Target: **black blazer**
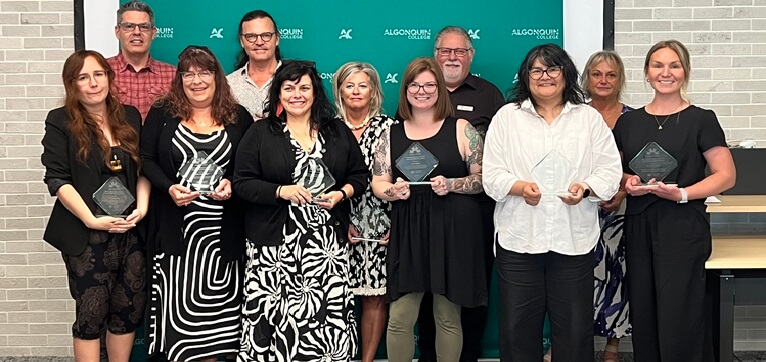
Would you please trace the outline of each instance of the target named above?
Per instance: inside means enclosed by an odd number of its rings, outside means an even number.
[[[92,195],[102,184],[101,178],[104,156],[94,137],[88,155],[84,162],[77,159],[78,144],[72,137],[70,130],[70,119],[67,111],[62,107],[50,111],[45,121],[45,132],[42,142],[44,149],[40,159],[46,168],[44,182],[48,185],[51,196],[55,196],[59,187],[65,184],[71,184],[80,195],[88,207],[94,214],[101,209],[92,201]],[[60,200],[56,200],[51,213],[43,238],[47,242],[67,255],[80,255],[85,249],[88,243],[90,231],[82,221],[64,207]],[[131,160],[125,165],[125,174],[127,178],[127,187],[135,197],[138,174],[137,165]],[[127,120],[137,133],[141,133],[141,116],[137,109],[131,106],[124,106]],[[135,229],[140,232],[142,224]]]
[[[181,165],[179,161],[174,161],[172,154],[173,147],[172,140],[181,119],[173,116],[166,107],[153,106],[147,115],[141,135],[141,152],[144,174],[153,186],[149,228],[146,243],[148,252],[152,255],[159,250],[172,255],[182,255],[185,250],[185,245],[182,241],[182,230],[185,208],[176,206],[168,192],[171,185],[181,182],[176,174]],[[231,198],[223,203],[223,223],[221,233],[222,257],[228,261],[240,259],[244,253],[244,238],[242,222],[241,202],[234,193]],[[232,149],[236,150],[241,138],[254,121],[244,107],[237,105],[237,121],[224,127],[232,144]],[[234,166],[228,166],[223,177],[230,180]],[[236,152],[233,152],[229,165],[234,165]]]
[[[237,152],[237,161],[234,168],[234,192],[245,201],[245,233],[247,238],[257,245],[280,245],[284,243],[283,228],[287,220],[289,202],[276,197],[277,186],[294,184],[291,177],[293,171],[297,165],[289,138],[282,131],[275,133],[271,128],[271,122],[276,122],[272,117],[257,122],[246,134]],[[369,172],[355,136],[340,120],[335,120],[328,126],[336,128],[336,136],[321,130],[326,143],[322,159],[329,169],[336,181],[334,188],[336,190],[349,183],[354,189],[353,197],[359,197],[366,190]],[[346,201],[335,206],[331,211],[332,221],[337,228],[337,232],[345,238],[350,220],[350,203]]]

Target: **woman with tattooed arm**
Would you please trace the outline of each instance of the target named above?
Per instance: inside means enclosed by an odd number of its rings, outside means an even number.
[[[414,351],[413,330],[424,293],[432,293],[434,317],[436,324],[436,350],[440,360],[459,360],[462,346],[462,334],[460,318],[461,307],[476,307],[488,303],[481,241],[483,237],[481,213],[476,194],[482,191],[481,178],[482,140],[474,128],[465,120],[454,117],[440,67],[431,58],[417,58],[407,66],[399,95],[399,114],[404,121],[394,125],[381,136],[375,152],[372,186],[375,196],[392,203],[391,229],[387,263],[387,299],[391,303],[387,339],[388,359],[394,361],[412,360]],[[406,161],[398,161],[401,156],[412,151],[415,146],[420,153],[430,152],[438,162],[433,170],[422,178],[426,183],[411,184],[407,175]]]

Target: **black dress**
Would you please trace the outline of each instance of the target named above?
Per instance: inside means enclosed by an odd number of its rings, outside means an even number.
[[[481,215],[478,196],[452,193],[442,196],[435,194],[430,186],[411,185],[411,197],[406,200],[392,202],[392,229],[387,262],[388,276],[387,299],[391,302],[410,292],[429,292],[446,296],[451,302],[464,307],[473,307],[487,304],[488,295],[486,285],[482,240],[484,240]],[[418,142],[439,160],[438,166],[424,180],[440,175],[449,178],[467,177],[470,173],[459,151],[456,134],[457,118],[447,117],[437,134],[427,139],[413,140],[406,137],[403,123],[392,125],[390,135],[392,164],[414,142]],[[406,177],[394,166],[392,170],[393,179]]]

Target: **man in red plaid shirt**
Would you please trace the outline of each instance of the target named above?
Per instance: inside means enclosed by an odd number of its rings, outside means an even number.
[[[139,110],[143,120],[154,101],[165,94],[168,90],[176,72],[176,68],[169,64],[155,60],[149,55],[149,50],[157,31],[154,21],[154,14],[151,8],[146,3],[139,1],[131,1],[121,5],[117,12],[118,23],[115,29],[115,33],[120,43],[120,51],[118,55],[107,59],[115,74],[114,90],[121,103],[134,106]]]

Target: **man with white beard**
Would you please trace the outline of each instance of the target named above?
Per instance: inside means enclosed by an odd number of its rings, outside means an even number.
[[[446,26],[435,37],[434,58],[441,68],[444,75],[446,86],[450,94],[450,100],[455,111],[455,117],[468,120],[484,138],[490,122],[495,114],[505,103],[502,93],[493,83],[470,74],[470,68],[475,52],[470,36],[466,30],[457,26]],[[481,341],[487,322],[487,306],[472,308],[462,308],[461,315],[463,334],[463,345],[460,361],[477,361],[481,356]],[[435,331],[431,299],[428,295],[423,297],[418,322],[419,337],[418,342],[422,362],[436,361],[435,344]],[[484,247],[487,284],[491,282],[494,258],[493,247],[494,228],[493,224],[494,200],[482,193],[478,195],[481,205],[485,236],[485,240],[469,240],[465,241],[476,243],[477,247]]]

